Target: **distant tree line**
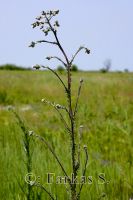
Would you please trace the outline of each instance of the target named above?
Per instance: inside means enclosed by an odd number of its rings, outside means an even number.
[[[20,66],[19,66],[12,64],[6,64],[4,65],[0,65],[0,70],[31,70],[34,68],[27,68]],[[59,66],[57,66],[56,70],[60,72],[63,72],[65,70],[64,67],[63,68],[60,64]],[[77,65],[73,64],[71,70],[71,71],[76,72],[78,71],[78,69]]]
[[[17,70],[21,71],[22,69],[22,71],[27,70],[33,70],[32,66],[31,68],[29,67],[30,68],[15,65],[13,64],[3,64],[5,65],[0,65],[0,70]],[[98,72],[98,71],[102,73],[106,73],[110,72],[111,66],[111,61],[112,60],[109,59],[105,60],[104,65],[104,67],[96,71]],[[66,70],[65,69],[62,65],[60,65],[54,70],[56,70],[60,73],[62,73]],[[75,64],[73,64],[71,68],[71,71],[74,72],[78,72],[79,70],[78,66]],[[128,73],[129,72],[128,68],[125,68],[123,71],[123,72]],[[120,72],[118,73],[122,72],[122,71],[119,70],[115,72]],[[93,70],[90,70],[90,72],[93,72]],[[95,70],[94,72],[96,72]]]
[[[12,64],[7,64],[3,65],[0,65],[0,70],[31,70],[31,68],[27,68],[19,66]]]

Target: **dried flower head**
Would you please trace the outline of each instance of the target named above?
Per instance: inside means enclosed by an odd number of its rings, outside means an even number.
[[[86,151],[87,149],[87,145],[84,145],[83,147]]]
[[[49,60],[53,57],[49,56],[45,58],[47,59],[48,60]]]
[[[57,10],[53,12],[55,12],[55,14],[57,14],[59,13],[59,10]]]
[[[82,125],[80,125],[79,130],[79,137],[80,141],[82,138],[83,130],[84,126]]]
[[[33,186],[35,183],[35,181],[31,181],[29,182],[30,186]]]
[[[36,23],[33,23],[31,24],[33,29],[34,28],[36,27]]]
[[[38,16],[38,17],[35,18],[40,21],[42,18],[42,16]]]
[[[43,24],[40,28],[41,31],[44,27]]]
[[[31,136],[35,133],[33,131],[29,131],[29,136]]]
[[[58,21],[55,21],[54,26],[59,27],[60,26]]]
[[[60,105],[61,104],[57,104],[54,106],[58,109],[64,109],[64,106]]]
[[[47,12],[43,11],[40,13],[45,16],[47,14],[45,13]]]
[[[55,10],[53,11],[52,12],[53,17],[54,16],[58,14],[59,12],[59,10]]]
[[[51,28],[47,27],[46,29],[42,30],[45,34],[46,37],[48,34],[51,30]]]
[[[10,111],[11,111],[15,108],[13,106],[9,105],[8,107],[7,105],[7,110]]]
[[[30,45],[28,46],[34,48],[36,43],[32,41]]]
[[[45,102],[45,99],[41,99],[41,102]]]
[[[85,53],[90,54],[90,50],[87,48],[85,48]]]
[[[83,79],[81,77],[80,79],[80,83],[83,83]]]

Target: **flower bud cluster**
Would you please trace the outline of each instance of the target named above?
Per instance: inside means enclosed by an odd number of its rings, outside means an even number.
[[[59,12],[59,10],[52,10],[45,12],[46,11],[42,11],[40,16],[36,17],[36,21],[30,25],[32,25],[32,29],[33,28],[39,27],[41,31],[42,30],[45,34],[46,37],[48,34],[52,29],[56,31],[57,27],[58,27],[60,26],[58,21],[56,20],[53,25],[53,27],[51,27],[49,23],[52,18],[52,17],[56,16]],[[47,25],[46,27],[44,26]]]

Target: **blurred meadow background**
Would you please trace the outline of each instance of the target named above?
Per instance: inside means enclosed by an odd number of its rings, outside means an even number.
[[[84,82],[81,94],[78,118],[76,123],[77,127],[84,124],[82,146],[86,143],[89,153],[89,162],[87,168],[87,176],[92,176],[93,183],[85,185],[80,199],[94,199],[123,200],[132,198],[133,186],[133,100],[133,92],[132,88],[133,82],[133,73],[117,73],[111,72],[107,73],[95,72],[72,72],[73,86],[73,100],[74,102],[80,78],[84,78]],[[8,110],[9,105],[14,107],[25,123],[28,128],[45,137],[50,143],[65,165],[67,170],[70,172],[70,143],[68,140],[68,136],[57,114],[51,107],[42,103],[40,99],[44,98],[63,105],[67,105],[64,96],[64,92],[54,75],[47,71],[20,71],[0,70],[0,158],[0,178],[1,182],[0,193],[0,199],[25,199],[24,193],[26,189],[26,184],[24,179],[26,174],[24,146],[23,143],[23,134],[12,112]],[[41,178],[41,182],[50,190],[59,196],[59,199],[68,199],[65,186],[53,184],[50,185],[46,184],[46,174],[50,172],[61,176],[61,171],[53,157],[45,146],[35,139],[32,146],[33,152],[32,160],[33,164],[33,173]],[[43,192],[38,188],[34,188],[35,199],[49,199],[48,195]],[[105,173],[105,179],[110,183],[98,184],[98,174]],[[61,75],[64,80],[66,80],[65,71]],[[84,162],[84,154],[82,154],[82,165]]]

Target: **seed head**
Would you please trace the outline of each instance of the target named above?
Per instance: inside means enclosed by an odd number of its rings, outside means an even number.
[[[29,182],[30,186],[33,186],[35,183],[35,181],[31,181]]]
[[[54,26],[59,27],[60,26],[58,21],[55,21]]]
[[[51,11],[50,9],[50,15],[54,14],[53,13],[52,9]]]
[[[29,131],[29,136],[31,136],[35,133],[33,131]]]
[[[80,83],[83,83],[83,79],[81,77],[80,79]]]
[[[62,109],[62,106],[60,104],[56,104],[55,107],[58,109]]]
[[[42,16],[38,16],[38,17],[35,18],[40,21],[42,18]]]
[[[41,99],[41,102],[45,102],[45,99]]]
[[[85,48],[85,53],[90,54],[90,50],[87,48]]]
[[[83,147],[86,151],[87,149],[87,145],[84,145]]]
[[[40,13],[45,16],[47,14],[45,13],[47,12],[43,11]]]
[[[53,57],[49,56],[45,58],[47,59],[48,60],[49,60]]]
[[[59,13],[59,10],[57,10],[53,12],[55,12],[55,14],[57,14]]]
[[[80,125],[79,130],[79,135],[80,141],[82,139],[83,129],[84,126],[82,125]]]
[[[52,12],[53,17],[54,16],[58,14],[59,12],[59,10],[55,10],[53,11]]]
[[[31,24],[33,29],[34,28],[36,27],[36,23]]]
[[[28,46],[34,48],[36,43],[32,41],[30,45]]]
[[[39,26],[40,24],[40,22],[38,21],[36,21],[36,26]]]
[[[49,28],[46,29],[45,29],[42,31],[46,34],[44,35],[47,36],[50,30],[51,32],[51,29]]]
[[[45,26],[41,26],[40,29],[43,29],[44,27]]]

